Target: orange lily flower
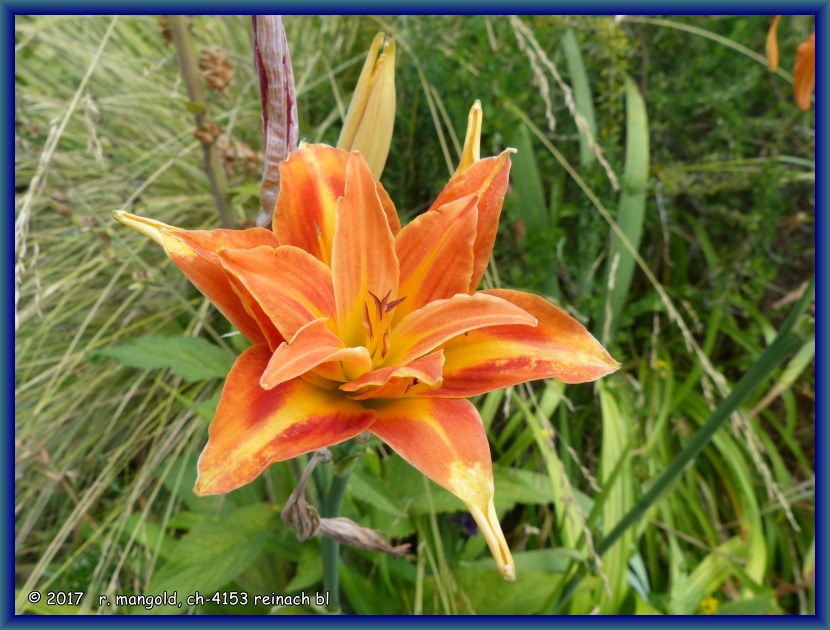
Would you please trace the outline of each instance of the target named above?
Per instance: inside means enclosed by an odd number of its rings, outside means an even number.
[[[812,33],[807,39],[798,46],[794,67],[794,99],[798,107],[804,111],[810,110],[812,103],[812,96],[815,86],[815,33]],[[770,71],[774,72],[778,69],[779,61],[779,52],[777,38],[777,29],[781,15],[775,15],[769,29],[766,42],[766,54]]]
[[[805,111],[811,109],[812,100],[812,96],[815,86],[815,33],[812,33],[807,39],[798,46],[794,68],[794,98],[799,108]]]
[[[505,579],[515,579],[515,568],[494,508],[491,457],[483,425],[474,405],[464,398],[535,379],[556,378],[567,383],[592,381],[620,367],[580,323],[538,296],[511,290],[477,291],[493,246],[510,166],[509,153],[476,161],[452,178],[429,210],[401,229],[394,205],[359,152],[350,153],[322,145],[304,145],[281,164],[281,188],[274,213],[273,232],[265,229],[188,231],[119,211],[115,218],[158,242],[187,276],[254,345],[239,356],[228,377],[198,465],[197,495],[226,493],[251,481],[271,464],[347,440],[368,429],[415,467],[460,498],[472,513]]]

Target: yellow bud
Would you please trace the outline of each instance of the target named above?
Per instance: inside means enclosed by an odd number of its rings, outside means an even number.
[[[455,172],[456,176],[480,159],[480,144],[481,130],[483,119],[483,113],[480,101],[476,100],[471,109],[468,116],[468,122],[464,146],[459,164]]]
[[[396,102],[395,91],[395,43],[380,32],[374,39],[354,92],[338,142],[337,148],[348,151],[360,151],[368,164],[375,178],[379,179],[384,168],[390,147],[394,122]],[[383,44],[383,51],[378,55]]]

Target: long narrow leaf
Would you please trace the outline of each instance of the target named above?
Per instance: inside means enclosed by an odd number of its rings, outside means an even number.
[[[623,186],[616,219],[619,226],[634,248],[638,249],[641,238],[646,205],[646,194],[649,166],[649,140],[647,116],[644,101],[635,83],[630,78],[626,80],[627,125],[626,152]],[[634,270],[635,259],[612,229],[609,245],[601,313],[598,320],[599,327],[595,334],[606,344],[611,340],[621,311],[626,301]]]
[[[572,29],[567,29],[562,42],[562,46],[568,66],[573,92],[574,102],[578,113],[585,119],[588,131],[592,137],[596,137],[596,125],[594,107],[587,73],[585,69],[578,43]],[[588,166],[596,159],[588,138],[585,133],[580,133],[579,137],[580,147],[580,163],[583,167]]]

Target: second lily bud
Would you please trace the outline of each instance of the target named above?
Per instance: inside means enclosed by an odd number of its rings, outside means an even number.
[[[394,123],[396,103],[395,88],[395,43],[381,32],[374,39],[361,73],[347,113],[338,143],[337,148],[348,151],[360,151],[368,164],[374,177],[380,179],[390,148]]]
[[[454,175],[458,175],[480,159],[480,146],[481,132],[483,121],[483,113],[480,101],[477,99],[474,103],[469,113],[465,141],[460,160]]]

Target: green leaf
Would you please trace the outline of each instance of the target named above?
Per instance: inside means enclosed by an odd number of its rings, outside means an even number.
[[[547,207],[541,178],[530,135],[525,125],[519,124],[513,136],[514,144],[517,151],[512,157],[511,178],[511,193],[507,199],[517,218],[521,220],[528,233],[533,232],[550,230],[547,214]],[[550,234],[551,242],[555,241],[552,233]]]
[[[235,579],[258,558],[276,524],[277,514],[272,508],[264,504],[254,504],[230,510],[222,517],[204,517],[178,542],[169,562],[153,575],[148,591],[152,594],[177,591],[181,602],[184,593],[208,593],[222,588]],[[168,613],[184,612],[184,608],[172,609],[153,609],[159,613]]]
[[[737,563],[746,558],[747,546],[738,535],[719,546],[702,561],[687,578],[681,582],[677,582],[672,585],[669,609],[669,614],[692,614],[697,612],[704,597],[712,595],[730,577],[734,574]]]
[[[400,612],[400,603],[394,593],[385,590],[383,593],[379,593],[378,584],[374,581],[363,575],[358,571],[352,570],[346,563],[340,562],[340,576],[343,592],[354,612],[361,615],[374,614],[381,614],[390,615]]]
[[[775,602],[775,593],[772,591],[768,591],[758,596],[753,598],[731,601],[719,606],[715,613],[719,615],[763,615],[778,612]]]
[[[621,406],[603,380],[599,384],[599,392],[602,417],[602,440],[600,464],[600,482],[603,487],[603,495],[607,495],[602,506],[603,525],[607,534],[632,507],[634,501],[630,457],[627,445],[630,439],[630,424],[625,407]],[[628,529],[606,553],[604,566],[612,594],[610,598],[604,591],[601,600],[603,613],[617,613],[627,594],[629,585],[626,576],[631,547],[634,540],[634,530]],[[618,466],[622,467],[619,474],[613,475]]]
[[[577,111],[586,121],[588,130],[592,137],[596,138],[596,124],[591,91],[587,74],[577,40],[572,29],[568,28],[562,42],[562,46],[568,66],[573,91],[574,103]],[[580,132],[579,138],[580,146],[580,163],[583,167],[591,164],[595,157],[584,132]]]
[[[634,252],[639,248],[645,214],[649,167],[649,137],[647,116],[644,101],[635,83],[627,77],[626,84],[627,122],[626,139],[626,153],[622,191],[615,220]],[[614,330],[627,297],[635,266],[633,253],[612,227],[606,263],[603,304],[599,317],[599,327],[595,335],[606,345],[613,338]]]
[[[362,469],[356,468],[353,472],[350,481],[351,492],[354,498],[367,503],[389,514],[402,518],[406,518],[407,514],[398,507],[387,491],[377,479],[366,473]]]
[[[490,568],[473,568],[457,570],[453,573],[455,587],[451,595],[455,600],[455,609],[461,614],[515,614],[519,611],[523,614],[538,614],[547,598],[551,596],[562,578],[557,573],[525,572],[517,571],[517,582],[507,584],[495,569],[490,558]],[[424,581],[424,614],[438,614],[443,612],[439,604],[434,602],[440,602],[437,591],[438,587],[434,576],[427,576]]]
[[[512,554],[518,576],[530,572],[557,573],[564,573],[571,560],[582,561],[581,553],[568,548],[561,547],[557,548],[540,549]],[[488,556],[464,564],[471,568],[481,568],[493,570],[493,559]]]
[[[103,356],[112,358],[122,365],[142,369],[154,369],[169,368],[177,375],[190,382],[200,381],[215,378],[226,378],[234,361],[224,350],[202,338],[196,337],[172,337],[146,336],[128,340],[120,345],[96,351],[95,356]]]
[[[302,545],[302,549],[295,575],[285,589],[286,594],[306,590],[320,582],[323,578],[322,558],[319,543],[314,540],[308,540]]]

